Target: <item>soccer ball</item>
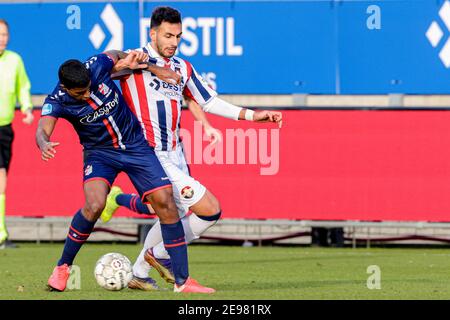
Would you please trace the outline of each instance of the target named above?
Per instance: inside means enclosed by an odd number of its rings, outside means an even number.
[[[105,289],[113,291],[121,290],[127,287],[133,276],[132,271],[132,265],[129,259],[125,256],[119,253],[109,253],[104,255],[97,261],[94,273],[96,280],[99,285]]]

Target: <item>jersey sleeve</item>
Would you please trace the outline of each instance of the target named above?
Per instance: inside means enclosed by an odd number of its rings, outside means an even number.
[[[41,110],[41,117],[49,116],[51,117],[58,118],[63,117],[63,109],[58,102],[54,100],[50,97],[47,97],[45,100]]]
[[[217,92],[211,88],[205,80],[197,73],[195,69],[190,63],[186,61],[187,66],[188,70],[188,79],[185,86],[183,93],[186,96],[192,99],[198,103],[198,104],[203,105],[207,104],[213,97],[217,96]]]
[[[114,65],[114,61],[112,57],[105,53],[103,53],[90,57],[85,63],[86,68],[90,70],[91,74],[94,78],[101,77],[106,75],[110,75],[112,69]]]

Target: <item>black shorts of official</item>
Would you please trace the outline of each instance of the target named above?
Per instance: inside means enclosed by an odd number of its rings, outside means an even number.
[[[12,145],[14,138],[14,133],[11,125],[7,125],[5,126],[0,126],[0,168],[4,168],[8,171],[9,168],[12,155]]]

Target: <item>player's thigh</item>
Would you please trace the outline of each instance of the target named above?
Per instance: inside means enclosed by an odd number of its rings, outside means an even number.
[[[128,159],[125,171],[139,194],[143,203],[147,204],[151,204],[155,212],[163,223],[176,223],[179,219],[177,208],[173,196],[172,185],[167,175],[157,157],[153,149],[149,148],[144,148],[138,152],[134,152]]]
[[[83,185],[91,181],[99,180],[105,182],[110,188],[121,169],[121,164],[119,160],[119,156],[114,152],[100,151],[85,151],[84,154],[83,179]]]
[[[173,184],[172,183],[173,192],[173,196],[175,203],[177,207],[179,217],[182,218],[189,212],[189,207],[184,204],[181,198],[180,193],[176,186]]]
[[[83,209],[84,216],[91,221],[96,221],[100,215],[105,206],[107,196],[110,188],[108,184],[103,180],[93,179],[86,182],[83,187],[84,191],[85,199],[85,205]]]
[[[112,154],[102,153],[94,153],[90,152],[85,154],[84,161],[83,180],[85,199],[85,203],[84,212],[88,214],[93,219],[100,215],[105,205],[107,195],[112,184],[120,171],[117,163],[116,163]]]
[[[143,148],[127,156],[123,171],[128,175],[132,183],[139,194],[143,203],[148,203],[147,196],[159,190],[166,189],[171,189],[158,194],[165,195],[163,196],[170,194],[173,203],[172,189],[172,185],[167,175],[152,148],[148,147],[149,148]],[[153,203],[150,204],[154,207]]]
[[[202,198],[189,208],[191,210],[196,214],[200,216],[211,216],[216,214],[220,212],[221,211],[220,204],[216,197],[208,190],[207,189],[205,193],[202,197]]]
[[[173,186],[174,197],[179,208],[180,215],[184,215],[188,209],[200,201],[206,192],[206,188],[198,181],[188,174],[188,170],[183,170],[183,165],[184,158],[177,157],[176,152],[157,152],[158,157],[163,167]]]
[[[198,215],[208,216],[217,214],[220,210],[220,204],[217,198],[207,189],[202,184],[202,186],[206,191],[201,193],[204,195],[192,204],[190,202],[187,210],[191,210]],[[177,148],[176,152],[172,156],[178,167],[185,175],[191,177],[190,170],[188,165],[186,159],[183,148]]]

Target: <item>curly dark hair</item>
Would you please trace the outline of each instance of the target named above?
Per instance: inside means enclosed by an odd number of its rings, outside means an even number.
[[[71,59],[64,62],[60,67],[58,73],[60,83],[64,85],[67,89],[80,88],[84,88],[88,86],[90,82],[90,77],[89,72],[83,63],[75,59]]]
[[[162,23],[163,22],[176,23],[180,23],[182,22],[181,17],[181,15],[179,11],[173,8],[169,7],[160,6],[155,8],[152,13],[150,27],[151,29],[159,27]]]

